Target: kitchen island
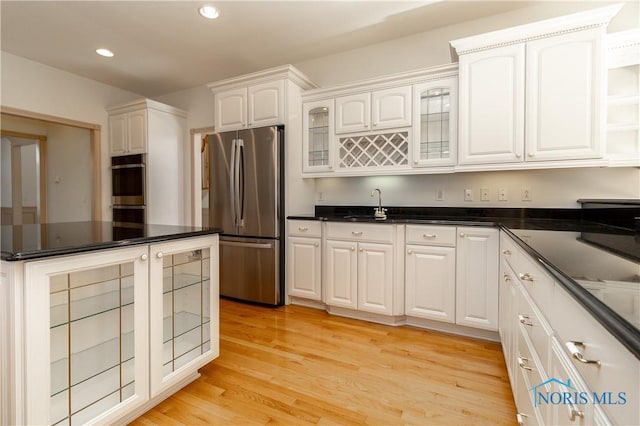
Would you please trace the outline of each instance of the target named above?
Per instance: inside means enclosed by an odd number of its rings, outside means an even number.
[[[126,423],[198,377],[198,369],[218,356],[218,237],[213,229],[179,226],[149,225],[137,228],[115,226],[109,222],[77,222],[39,225],[2,226],[1,298],[0,357],[0,424],[19,424]]]

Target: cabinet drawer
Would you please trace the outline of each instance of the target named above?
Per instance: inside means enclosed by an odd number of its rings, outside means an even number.
[[[539,358],[542,368],[549,369],[550,338],[552,333],[550,327],[534,305],[533,306],[523,289],[518,284],[518,299],[516,315],[519,325],[523,333],[527,335],[533,346],[533,349]]]
[[[356,223],[343,223],[333,222],[326,225],[327,237],[329,239],[336,239],[356,241],[393,242],[394,230],[393,225],[383,225]]]
[[[532,344],[528,338],[526,333],[521,326],[517,335],[517,350],[516,369],[521,372],[517,374],[523,374],[526,379],[529,388],[543,382],[546,378],[546,371],[543,371]]]
[[[456,227],[454,227],[411,225],[406,225],[406,244],[415,244],[439,246],[455,246],[456,236]]]
[[[616,424],[640,424],[640,367],[640,362],[581,306],[572,297],[561,285],[556,284],[554,292],[550,322],[565,353],[571,358],[571,362],[590,389],[600,396],[604,393],[611,393],[612,404],[599,404],[609,418]],[[626,403],[615,405],[619,392],[625,392]],[[599,361],[599,365],[594,363],[586,363],[579,361],[578,351],[584,359]],[[570,350],[566,344],[570,342],[581,342],[583,345],[576,345]]]
[[[554,281],[542,267],[535,264],[533,259],[527,253],[519,252],[512,260],[512,266],[516,276],[535,304],[543,314],[548,316],[550,311],[550,305],[553,291]]]
[[[289,226],[288,235],[293,236],[321,237],[321,231],[322,221],[317,221],[289,220]]]

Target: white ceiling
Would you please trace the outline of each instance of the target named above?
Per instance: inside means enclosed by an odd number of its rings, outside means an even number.
[[[156,96],[284,64],[292,64],[384,41],[513,10],[531,5],[526,1],[228,1],[13,1],[1,0],[0,4],[1,24],[1,47],[3,51],[149,97]],[[220,10],[220,18],[212,21],[201,18],[196,11],[202,4],[212,4]],[[104,46],[115,52],[115,58],[98,57],[94,50]]]

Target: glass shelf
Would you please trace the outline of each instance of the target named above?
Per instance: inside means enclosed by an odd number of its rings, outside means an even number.
[[[311,110],[308,114],[308,165],[311,166],[325,166],[329,164],[329,112],[327,107],[319,107]]]

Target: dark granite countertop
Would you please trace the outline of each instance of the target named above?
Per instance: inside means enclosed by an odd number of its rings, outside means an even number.
[[[387,220],[379,221],[373,218],[372,207],[352,206],[345,207],[317,206],[314,216],[289,216],[294,220],[352,221],[374,223],[405,224],[427,224],[457,226],[497,226],[506,232],[566,289],[571,296],[640,360],[640,318],[637,307],[640,302],[640,232],[629,226],[633,224],[629,217],[637,216],[638,203],[633,200],[618,204],[633,208],[621,218],[619,210],[608,209],[607,202],[615,200],[582,200],[597,206],[597,209],[527,209],[457,208],[389,208]],[[624,227],[608,224],[607,220],[616,225],[624,224]]]
[[[54,256],[74,254],[93,251],[135,245],[159,242],[190,237],[214,234],[220,230],[198,227],[165,225],[146,225],[141,228],[114,226],[112,222],[102,222],[88,221],[84,222],[54,223],[11,226],[5,225],[1,226],[1,259],[8,261],[30,260]]]

